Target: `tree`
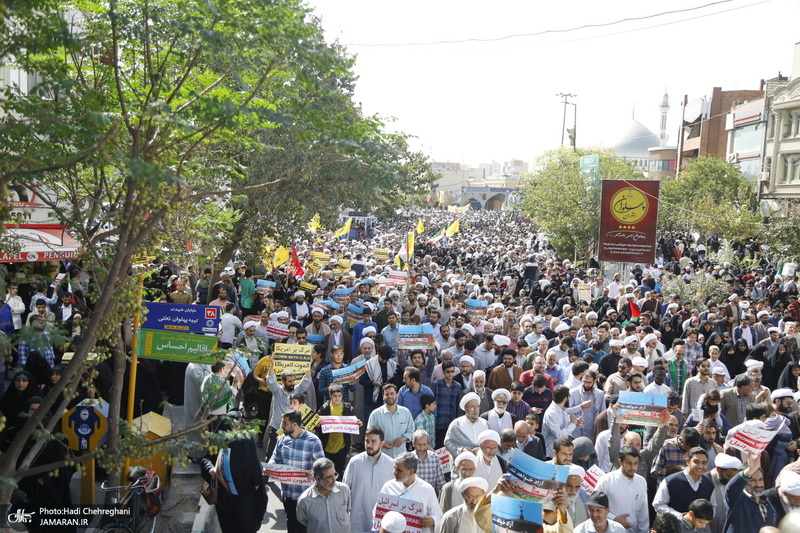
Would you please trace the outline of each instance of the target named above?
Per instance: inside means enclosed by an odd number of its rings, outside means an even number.
[[[266,148],[259,133],[290,124],[308,132],[318,123],[329,122],[328,131],[348,131],[350,117],[309,107],[297,109],[293,119],[280,112],[305,93],[310,101],[341,93],[342,89],[317,73],[330,73],[332,79],[346,78],[350,62],[337,48],[326,44],[317,20],[296,0],[239,0],[232,2],[181,0],[82,0],[74,2],[45,2],[18,13],[38,13],[29,19],[19,20],[10,9],[3,23],[7,28],[25,26],[25,30],[42,38],[35,46],[16,46],[0,52],[0,61],[40,76],[44,81],[27,93],[7,86],[2,95],[5,114],[0,119],[0,172],[4,185],[20,183],[51,192],[57,217],[72,229],[85,248],[84,264],[94,279],[88,297],[93,310],[85,319],[72,363],[0,459],[0,477],[4,481],[0,501],[8,502],[13,482],[28,474],[31,461],[48,437],[40,437],[31,451],[22,456],[29,439],[63,389],[75,390],[90,351],[114,356],[117,385],[111,403],[111,415],[119,413],[125,357],[120,325],[141,309],[131,271],[131,257],[163,241],[157,232],[170,229],[163,224],[173,212],[281,185],[312,170],[313,166],[295,165],[290,173],[261,173],[259,181],[240,183],[247,173],[245,164]],[[110,446],[118,445],[118,423],[111,419]],[[234,224],[235,216],[217,217],[221,224]],[[112,242],[112,254],[103,253],[99,244]],[[57,420],[51,420],[44,434],[52,432]]]
[[[659,227],[665,231],[683,230],[696,231],[704,237],[713,234],[721,234],[730,239],[744,239],[756,236],[760,230],[761,218],[756,210],[756,197],[753,184],[742,175],[737,165],[709,156],[705,156],[690,161],[675,179],[665,181],[661,184],[659,218]]]
[[[615,155],[610,149],[580,148],[575,151],[563,148],[547,152],[538,159],[536,164],[537,170],[529,175],[527,183],[521,188],[521,209],[549,239],[562,257],[578,256],[587,260],[596,252],[599,223],[599,191],[594,190],[593,179],[580,175],[580,156],[599,154],[601,179],[642,179],[643,177],[630,162]]]

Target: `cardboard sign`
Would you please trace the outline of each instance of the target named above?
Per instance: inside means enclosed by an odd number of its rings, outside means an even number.
[[[353,287],[348,289],[337,289],[333,291],[330,295],[334,302],[338,303],[340,306],[347,305],[350,298],[350,294],[353,290]]]
[[[451,457],[448,451],[445,447],[443,447],[434,451],[439,458],[441,466],[443,473],[447,473],[450,472]]]
[[[312,484],[312,480],[309,476],[307,471],[288,465],[273,464],[267,463],[262,463],[265,472],[275,481],[286,484],[294,484],[310,486]]]
[[[499,494],[493,494],[491,500],[492,521],[495,531],[506,532],[538,532],[542,530],[542,505],[536,502],[520,500],[516,498],[507,497]]]
[[[591,300],[591,284],[581,284],[583,283],[577,285],[578,293],[578,301],[585,301],[590,304]]]
[[[408,272],[403,270],[404,271],[392,271],[389,275],[389,279],[393,284],[398,285],[405,285],[408,280]]]
[[[487,309],[488,311],[488,302],[484,300],[471,299],[467,299],[465,303],[468,317],[471,319],[476,317],[483,318],[486,314]]]
[[[327,266],[330,261],[330,255],[322,252],[311,252],[311,256],[314,262],[315,263],[321,266]]]
[[[276,282],[271,281],[262,279],[257,280],[256,289],[257,294],[263,297],[263,296],[272,295],[276,287]]]
[[[758,421],[748,421],[732,429],[731,430],[732,437],[727,440],[725,446],[736,449],[754,456],[756,456],[763,452],[778,432],[778,430],[770,431],[765,429],[762,422]]]
[[[594,492],[596,486],[601,476],[602,476],[606,473],[600,468],[596,465],[592,465],[592,467],[585,472],[585,476],[582,481],[581,485],[584,491],[588,494]]]
[[[189,333],[208,333],[215,334],[219,331],[220,313],[220,307],[188,304],[146,302],[145,306],[148,310],[142,329],[161,330]]]
[[[299,285],[299,290],[309,293],[314,293],[320,288],[316,285],[303,281],[301,281]]]
[[[667,397],[664,395],[626,391],[622,391],[619,395],[619,408],[617,416],[618,423],[661,427],[663,423],[659,416],[667,407]]]
[[[358,322],[364,319],[364,309],[361,307],[352,304],[348,304],[344,316],[352,321]]]
[[[267,326],[266,335],[269,339],[280,340],[287,338],[289,335],[289,324],[282,324],[276,321],[269,321]]]
[[[218,339],[214,336],[208,336],[189,333],[174,333],[156,330],[141,329],[136,334],[138,340],[136,350],[137,355],[144,358],[192,363],[212,364],[217,361],[213,354],[217,347]]]
[[[508,472],[511,476],[508,481],[511,488],[511,496],[533,502],[551,502],[555,492],[563,487],[567,480],[569,472],[569,467],[555,465],[541,461],[524,453],[515,453],[508,467]]]
[[[333,382],[340,384],[354,384],[365,371],[366,360],[362,360],[354,364],[337,369],[332,369]]]
[[[388,260],[390,259],[390,253],[388,249],[379,248],[375,248],[373,251],[373,255],[375,259]]]
[[[291,369],[299,380],[310,368],[311,360],[312,346],[308,345],[303,345],[275,343],[273,353],[273,362],[276,375],[280,376],[284,369]]]
[[[313,345],[311,346],[321,344],[324,342],[325,335],[311,334],[307,334],[307,340],[308,344]]]
[[[314,307],[322,308],[321,309],[330,315],[331,315],[338,311],[340,307],[338,303],[332,300],[326,300],[317,302],[312,305],[312,309]]]
[[[322,433],[336,433],[359,434],[360,430],[359,421],[357,417],[353,416],[320,416]]]
[[[395,511],[401,513],[406,519],[406,533],[421,533],[421,519],[424,515],[424,504],[411,500],[381,493],[376,503],[373,529],[380,530],[380,524],[384,515],[390,511]]]
[[[435,342],[433,332],[433,327],[429,324],[421,325],[400,325],[397,340],[399,349],[406,349],[410,350],[419,349],[426,350],[435,348]]]
[[[308,407],[307,405],[303,404],[298,411],[301,415],[301,426],[307,430],[314,431],[321,421],[321,417]],[[284,434],[283,429],[281,428],[276,431],[279,436]]]

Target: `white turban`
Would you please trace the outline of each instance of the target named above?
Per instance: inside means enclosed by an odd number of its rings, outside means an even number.
[[[760,370],[764,367],[764,362],[755,360],[753,359],[748,359],[744,363],[748,371],[755,370]]]
[[[275,315],[277,319],[284,318],[289,318],[289,316],[288,312],[284,311],[280,311]]]
[[[498,388],[492,392],[492,400],[494,400],[499,396],[506,396],[506,398],[510,400],[511,396],[509,391],[507,389],[503,388]]]
[[[294,297],[296,298],[301,297],[305,297],[305,293],[302,291],[297,291],[294,293]]]
[[[362,330],[362,334],[365,336],[369,334],[370,333],[377,333],[376,328],[372,326],[368,326]]]
[[[561,332],[569,330],[569,326],[567,324],[563,323],[556,327],[555,332],[556,333],[561,333]]]
[[[343,321],[342,317],[338,315],[335,315],[330,318],[331,323],[332,322],[335,322],[341,325],[343,322]]]
[[[632,359],[632,366],[637,367],[647,367],[648,363],[646,359],[642,357],[638,356]]]
[[[635,335],[631,335],[626,337],[623,339],[623,344],[626,346],[632,343],[638,341],[638,339]]]
[[[456,467],[462,462],[466,460],[472,461],[477,466],[478,461],[476,456],[472,452],[468,451],[464,451],[455,458],[454,463]]]
[[[584,478],[585,474],[585,470],[581,467],[579,465],[571,464],[569,468],[570,468],[568,476],[578,476],[582,479]]]
[[[790,470],[787,470],[781,474],[781,480],[780,491],[791,496],[800,496],[800,474]],[[468,479],[474,479],[473,477]]]
[[[364,338],[360,340],[359,346],[363,346],[365,344],[371,344],[373,347],[374,349],[374,343],[372,339],[368,338]]]
[[[475,361],[473,357],[467,355],[463,355],[460,359],[459,363],[467,362],[471,364],[474,368],[475,362]]]
[[[480,402],[480,397],[475,392],[470,392],[463,396],[459,403],[460,410],[465,410],[467,403],[474,400]]]
[[[490,429],[484,431],[480,433],[477,439],[477,442],[479,445],[486,441],[490,440],[495,442],[500,443],[500,435],[495,431]]]
[[[655,334],[652,333],[648,334],[642,339],[642,344],[646,344],[654,340],[657,340],[658,338]]]
[[[254,327],[258,326],[258,322],[254,321],[250,320],[252,321],[248,321],[244,323],[243,329],[246,330],[252,327]]]
[[[388,511],[383,517],[381,523],[381,528],[389,533],[404,533],[406,530],[407,523],[404,515],[396,511]]]
[[[742,466],[741,460],[736,457],[730,455],[724,454],[718,454],[715,458],[715,465],[717,468],[728,469],[735,469],[739,470]]]
[[[498,346],[509,346],[511,342],[510,338],[506,336],[502,335],[495,335],[494,338],[494,343]]]
[[[468,324],[464,324],[461,328],[461,329],[471,333],[469,334],[474,336],[476,332],[474,327],[472,325]]]
[[[480,488],[484,493],[488,491],[488,482],[486,479],[478,477],[469,477],[471,478],[466,478],[458,482],[458,489],[459,493],[463,493],[466,489],[474,487]]]
[[[612,347],[622,347],[623,345],[623,341],[619,339],[613,339],[609,341],[609,345]]]

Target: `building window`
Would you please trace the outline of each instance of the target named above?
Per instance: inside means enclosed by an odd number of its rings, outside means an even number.
[[[790,183],[790,175],[789,171],[790,165],[789,157],[785,156],[782,156],[782,172],[781,176],[784,183]]]
[[[768,135],[768,139],[773,139],[775,135],[775,130],[776,118],[777,118],[775,114],[771,114],[769,120]]]
[[[795,114],[790,111],[786,113],[786,120],[783,126],[783,133],[782,138],[788,138],[794,135],[795,127]]]
[[[795,156],[792,160],[791,165],[791,181],[793,182],[800,181],[800,157]]]

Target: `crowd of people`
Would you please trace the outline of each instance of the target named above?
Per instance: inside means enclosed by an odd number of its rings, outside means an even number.
[[[233,387],[228,365],[174,364],[163,375],[162,387],[185,404],[187,425],[205,415],[223,416],[222,431],[250,418],[263,421],[263,433],[254,441],[202,458],[204,477],[219,479],[226,492],[216,505],[222,531],[244,533],[260,529],[270,487],[257,471],[259,461],[308,471],[307,483],[280,483],[279,494],[291,533],[406,531],[406,518],[393,512],[376,521],[376,505],[381,494],[417,501],[423,510],[419,527],[430,533],[492,531],[491,500],[493,494],[510,495],[508,467],[518,453],[570,469],[567,481],[543,507],[542,531],[758,533],[799,521],[793,510],[800,505],[800,410],[800,308],[796,275],[776,272],[751,242],[734,248],[751,259],[752,270],[712,261],[719,240],[696,241],[691,234],[661,236],[658,262],[602,271],[599,265],[578,266],[562,256],[519,213],[500,211],[453,213],[428,208],[376,223],[359,239],[318,238],[294,244],[304,272],[289,264],[260,278],[271,282],[264,291],[250,266],[234,263],[215,282],[210,269],[181,271],[175,264],[164,265],[154,289],[157,299],[221,307],[220,347],[245,353],[252,369],[244,382]],[[620,392],[653,393],[667,398],[658,425],[638,426],[619,422]],[[703,301],[687,301],[661,289],[673,275],[686,284],[699,276],[724,282],[727,290]],[[305,375],[274,371],[274,343],[311,345],[311,363]],[[324,416],[357,416],[361,433],[327,433],[305,426],[307,409]],[[754,428],[775,433],[760,454],[746,454],[730,444],[735,435]],[[401,326],[428,326],[434,342],[421,350],[401,348]],[[336,380],[334,371],[364,363],[364,372],[349,380]],[[409,233],[422,229],[411,255],[402,255]],[[582,486],[589,470],[603,471],[592,491]],[[433,238],[457,218],[461,228],[444,239]],[[271,324],[281,324],[289,336],[276,339]]]

